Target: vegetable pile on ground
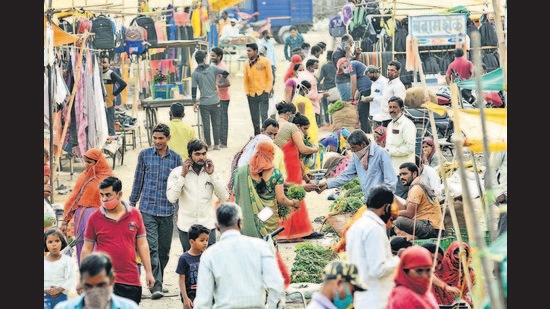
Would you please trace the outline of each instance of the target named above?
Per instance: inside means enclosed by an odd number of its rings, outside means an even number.
[[[296,244],[295,249],[296,257],[291,272],[291,283],[300,283],[304,282],[313,283],[322,283],[323,279],[322,278],[324,267],[331,261],[339,257],[331,248],[327,248],[307,242]]]
[[[329,214],[342,214],[349,213],[353,214],[361,207],[365,205],[365,198],[357,177],[345,185],[341,186],[344,191],[342,196],[336,199],[329,207]]]

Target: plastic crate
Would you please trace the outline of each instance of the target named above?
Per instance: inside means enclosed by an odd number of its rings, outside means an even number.
[[[440,242],[440,246],[444,252],[445,252],[450,245],[455,239],[454,238],[454,237],[446,236],[448,237],[441,237]],[[422,245],[428,243],[437,243],[438,239],[439,238],[430,238],[428,239],[415,239],[414,238],[413,243],[417,245]]]
[[[466,228],[460,228],[460,232],[462,240],[469,244],[469,242],[468,233]],[[490,233],[489,231],[485,231],[485,241],[487,246],[491,244],[491,240]],[[447,231],[447,235],[451,236],[452,237],[456,240],[456,233],[454,229],[452,228],[448,228]]]

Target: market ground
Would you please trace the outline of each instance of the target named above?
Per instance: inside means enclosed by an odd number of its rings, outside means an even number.
[[[209,151],[208,156],[213,160],[216,170],[222,175],[223,179],[229,180],[231,162],[235,153],[240,150],[253,134],[253,129],[249,114],[248,105],[243,89],[243,78],[238,72],[238,65],[235,61],[231,67],[231,87],[230,91],[231,99],[229,107],[229,123],[228,148],[217,151]],[[164,287],[170,291],[163,298],[156,300],[150,300],[150,291],[146,288],[144,276],[142,273],[143,298],[139,308],[181,308],[182,304],[179,298],[178,276],[175,272],[178,258],[183,252],[177,232],[174,232],[169,261],[165,269]],[[141,125],[141,146],[138,137],[137,148],[128,147],[122,166],[118,160],[113,173],[123,181],[123,199],[128,200],[132,185],[135,168],[139,151],[148,146],[146,131],[143,126],[145,118],[143,110],[138,110],[137,120]],[[326,215],[331,201],[326,200],[329,192],[327,190],[320,194],[313,192],[307,194],[305,199],[310,218],[313,222],[316,218]],[[74,172],[71,177],[67,160],[62,160],[62,171],[58,173],[59,177],[53,183],[54,189],[63,184],[71,189],[83,168],[82,162],[73,163]],[[283,90],[282,77],[288,65],[283,53],[283,45],[275,44],[277,60],[277,68],[275,90],[275,94],[282,94]],[[303,34],[305,41],[313,44],[322,41],[328,45],[328,50],[334,44],[325,27]],[[288,269],[292,268],[295,254],[294,249],[296,243],[279,244],[279,249]],[[186,107],[185,121],[191,124],[196,124],[197,117],[191,107]],[[159,108],[157,116],[159,122],[169,122],[168,108]],[[63,203],[68,195],[56,195],[54,197],[54,203]],[[333,240],[327,236],[325,239],[307,241],[317,243],[328,244]],[[327,136],[330,132],[325,130],[320,132],[320,137]],[[319,230],[321,224],[314,221],[314,229]],[[299,308],[302,306],[289,304],[288,308]],[[70,297],[76,296],[71,293]],[[109,157],[109,162],[113,162]]]

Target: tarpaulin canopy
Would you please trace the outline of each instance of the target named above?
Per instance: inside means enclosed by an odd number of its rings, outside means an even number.
[[[447,108],[431,102],[422,104],[422,106],[437,113],[442,115],[448,113],[453,121],[457,121],[456,117],[459,117],[461,129],[465,136],[464,146],[466,146],[476,153],[483,152],[483,140],[481,118],[479,109],[461,109],[455,114],[453,109]],[[499,151],[507,149],[507,108],[489,108],[484,110],[486,123],[486,132],[488,136],[489,148],[491,152]]]
[[[506,86],[504,83],[504,75],[502,67],[481,76],[482,90],[487,90],[495,91],[506,90]],[[470,79],[461,81],[457,85],[462,89],[466,89],[477,90],[477,85],[475,77]]]
[[[67,44],[70,44],[78,41],[78,36],[73,35],[66,32],[52,22],[51,26],[53,30],[53,45],[55,46],[59,46]],[[47,19],[44,15],[44,30],[46,30],[47,24]],[[45,41],[46,40],[46,36],[44,36]]]
[[[209,0],[208,2],[211,10],[216,11],[222,10],[237,4],[243,1],[241,0]]]

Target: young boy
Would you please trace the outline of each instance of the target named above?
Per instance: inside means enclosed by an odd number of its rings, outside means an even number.
[[[201,254],[207,249],[210,231],[209,229],[199,224],[195,224],[190,227],[188,233],[190,246],[191,246],[189,250],[181,255],[178,261],[176,272],[179,276],[180,297],[184,305],[184,309],[191,309],[193,306],[193,300],[195,299],[197,287],[197,278]]]

